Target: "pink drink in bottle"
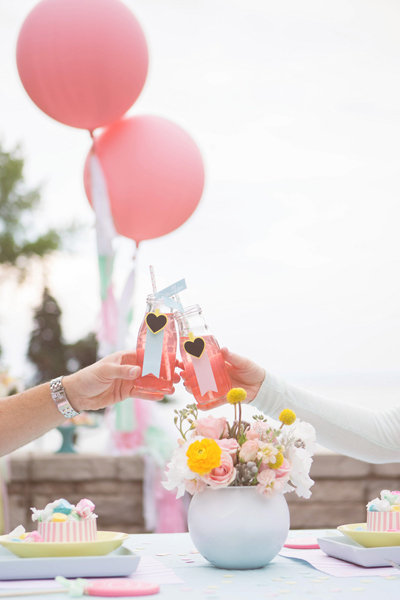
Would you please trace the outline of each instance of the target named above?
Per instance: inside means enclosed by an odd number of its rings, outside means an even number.
[[[147,308],[145,316],[139,331],[136,350],[137,356],[137,363],[142,369],[142,376],[135,380],[134,385],[135,389],[141,392],[141,396],[145,395],[150,399],[159,397],[160,393],[169,394],[173,392],[173,379],[176,361],[177,337],[174,317],[169,307],[163,304],[163,300],[156,300],[153,294],[147,297]],[[162,343],[162,349],[159,363],[159,372],[158,376],[153,373],[143,374],[143,369],[146,364],[145,355],[146,351],[151,353],[150,346],[152,343],[158,345],[160,351]],[[162,335],[162,339],[156,337]]]
[[[202,313],[200,306],[196,305],[186,309],[183,313],[174,313],[179,328],[181,357],[184,365],[186,385],[190,388],[200,409],[208,410],[226,403],[226,395],[232,386],[219,345],[215,337],[209,334]]]

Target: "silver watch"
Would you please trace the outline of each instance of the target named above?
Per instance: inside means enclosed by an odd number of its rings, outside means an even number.
[[[69,419],[78,415],[80,412],[75,411],[69,402],[62,382],[63,375],[54,379],[50,383],[50,391],[52,398],[61,414],[66,418]]]

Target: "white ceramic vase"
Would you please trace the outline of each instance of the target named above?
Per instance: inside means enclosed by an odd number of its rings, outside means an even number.
[[[268,497],[259,493],[255,487],[228,487],[217,489],[208,488],[194,495],[190,503],[188,515],[188,527],[192,540],[200,554],[216,567],[228,569],[253,569],[263,567],[274,558],[283,545],[287,537],[290,525],[289,511],[284,495],[278,494]]]

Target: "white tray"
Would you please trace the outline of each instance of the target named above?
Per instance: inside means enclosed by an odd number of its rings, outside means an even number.
[[[400,562],[400,546],[390,546],[384,547],[368,548],[361,546],[351,539],[345,536],[335,536],[333,537],[318,538],[318,542],[322,550],[330,556],[365,567],[378,567],[391,566],[389,561]]]
[[[66,577],[93,577],[130,576],[137,568],[140,558],[126,547],[122,546],[109,554],[101,556],[60,557],[32,558],[19,558],[4,548],[0,547],[0,581],[30,579],[42,579],[53,578],[59,575]]]

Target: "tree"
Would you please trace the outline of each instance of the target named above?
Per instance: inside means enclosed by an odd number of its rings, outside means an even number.
[[[34,316],[34,327],[31,334],[28,350],[28,357],[36,367],[35,384],[42,383],[60,375],[66,375],[93,363],[96,359],[97,351],[97,341],[95,335],[92,333],[72,344],[66,344],[63,338],[61,323],[61,310],[55,298],[50,293],[46,287],[43,292],[42,303],[36,310]]]
[[[37,212],[40,206],[40,191],[36,188],[29,189],[24,183],[24,159],[18,146],[7,152],[0,143],[0,267],[9,276],[11,272],[17,274],[20,282],[24,279],[30,262],[35,258],[42,259],[52,252],[60,248],[61,244],[60,232],[53,229],[44,232],[37,224],[41,222],[37,217]]]
[[[65,345],[62,336],[60,319],[61,315],[61,310],[54,297],[50,295],[48,288],[45,288],[43,292],[42,301],[41,305],[36,309],[34,316],[34,327],[31,334],[28,350],[28,358],[36,365],[37,371],[34,383],[40,383],[51,379],[58,375],[65,374],[66,359],[65,352]]]
[[[13,149],[9,152],[5,151],[0,144],[0,264],[17,270],[22,277],[25,273],[30,259],[34,257],[42,258],[60,247],[61,242],[59,232],[51,228],[46,232],[41,232],[37,225],[38,220],[34,218],[38,209],[40,200],[40,189],[28,189],[24,182],[24,161],[18,147]]]

